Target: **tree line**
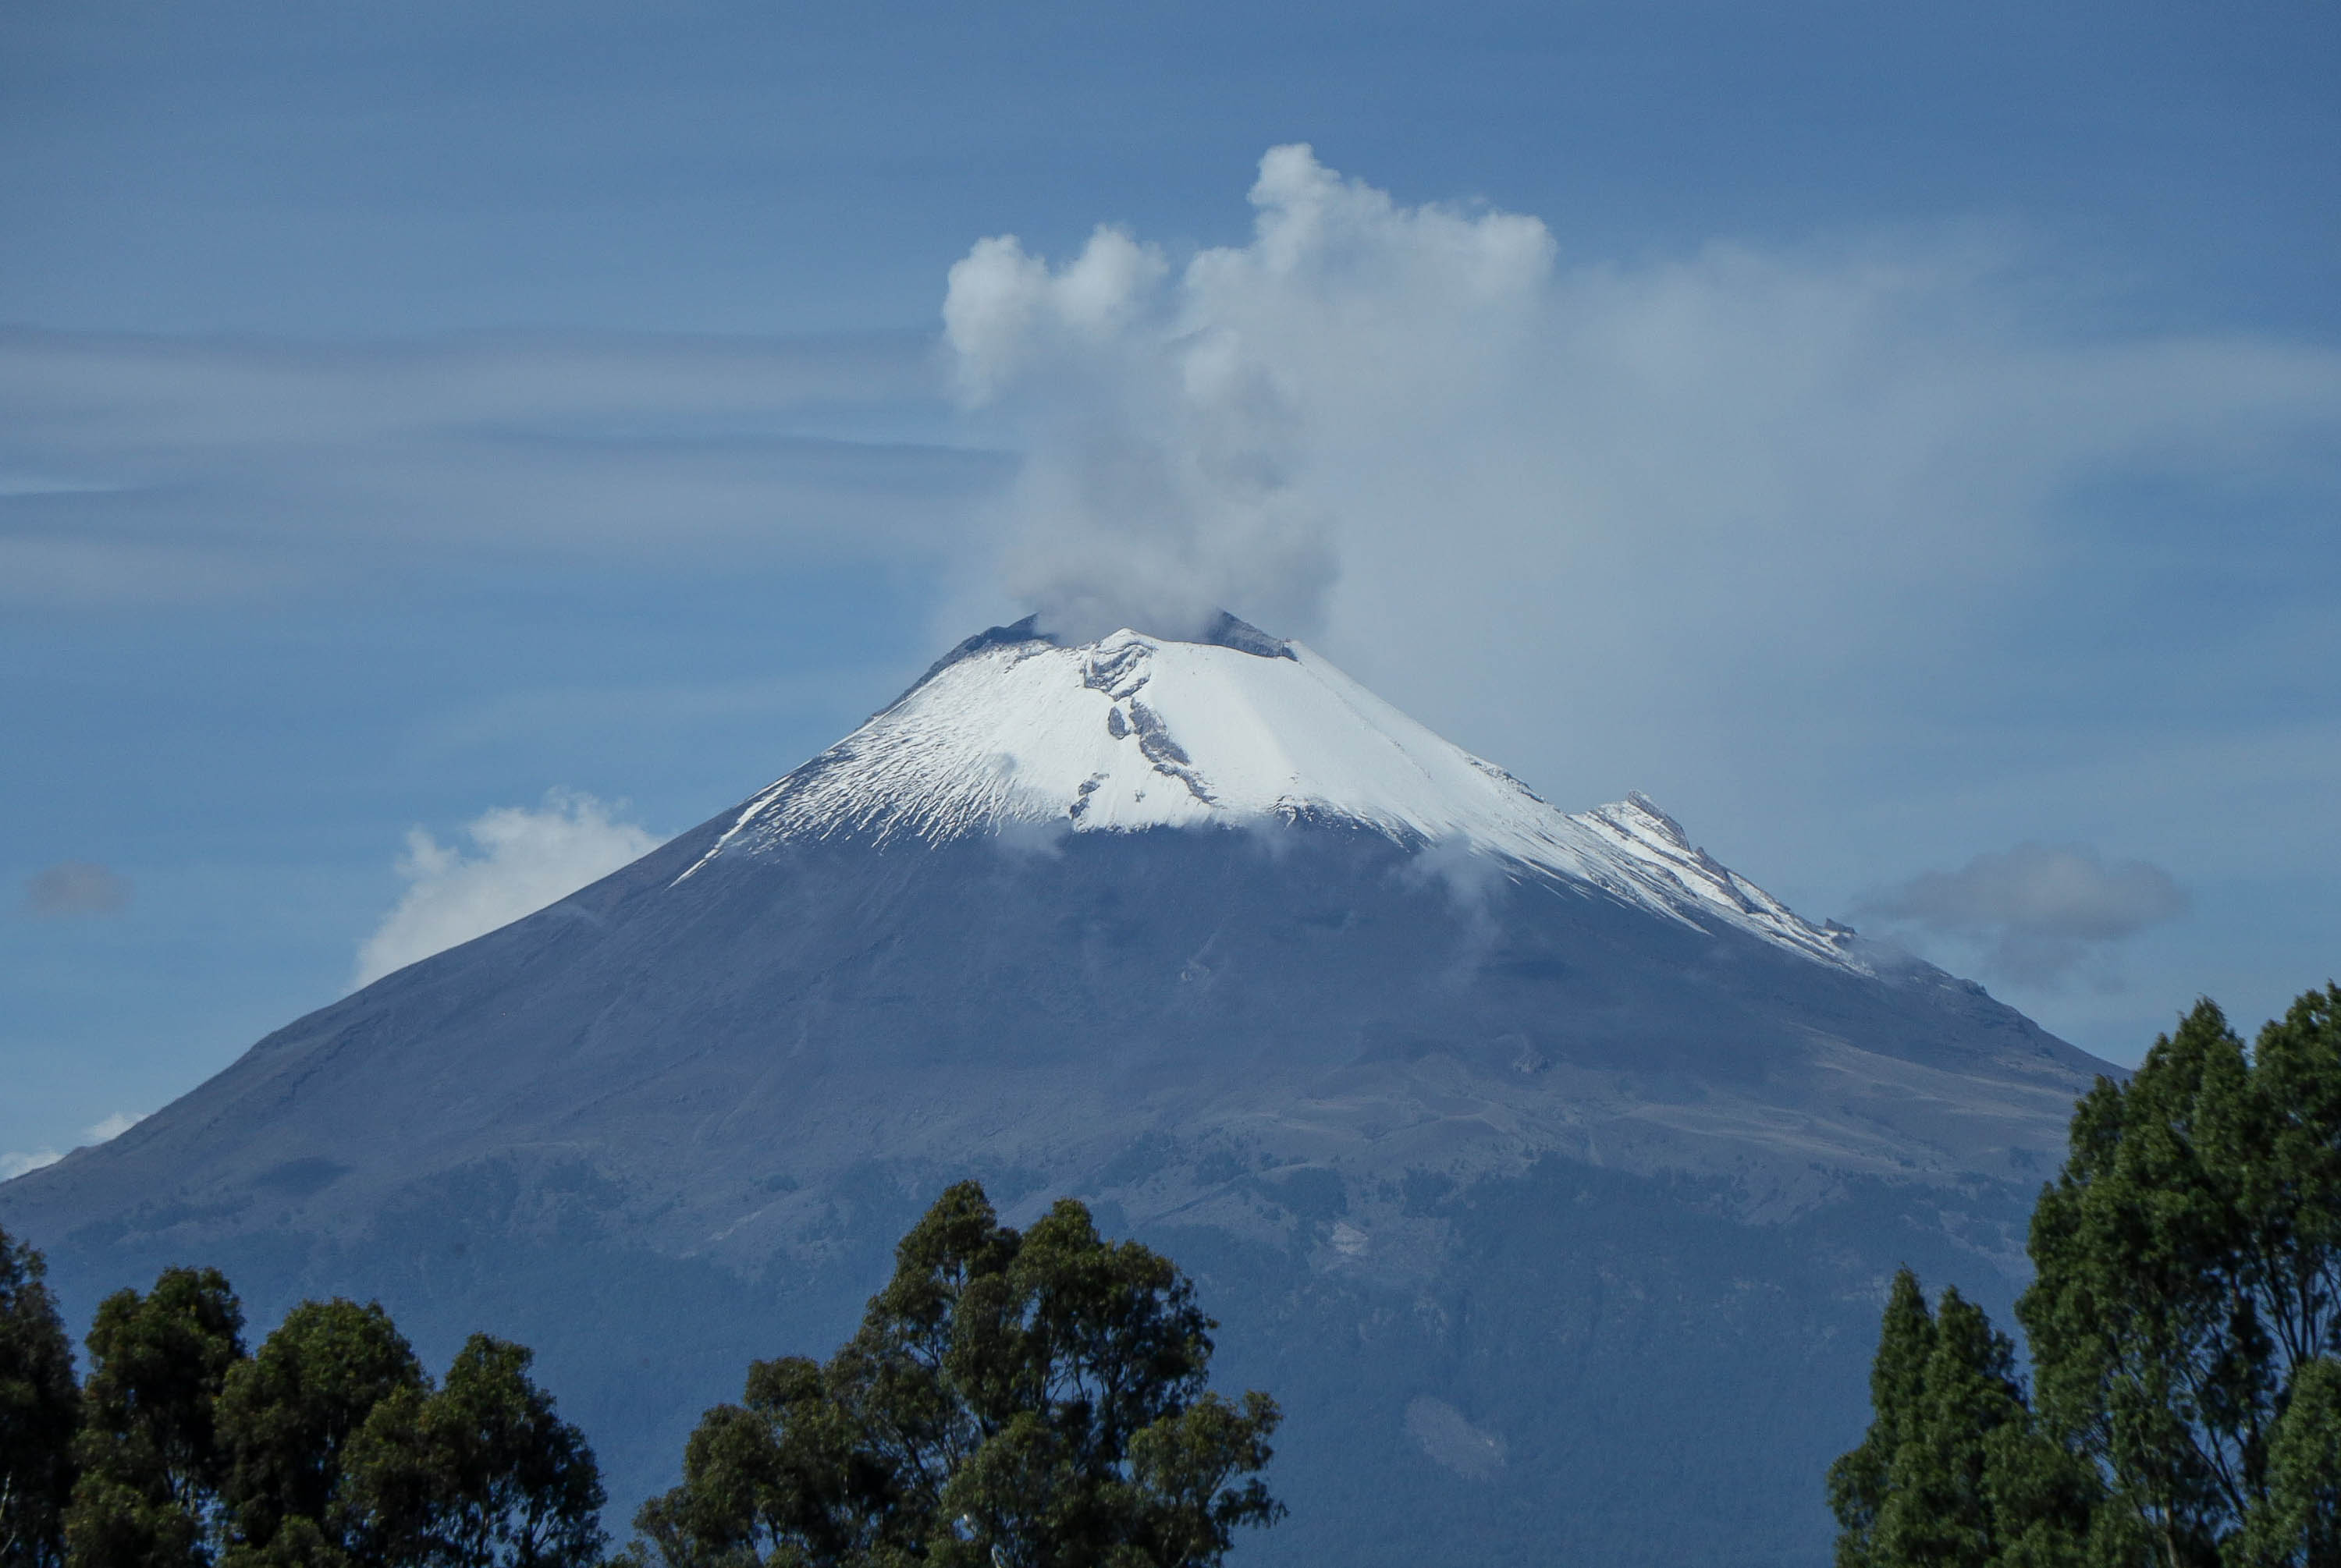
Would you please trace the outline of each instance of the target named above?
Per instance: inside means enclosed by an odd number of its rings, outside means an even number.
[[[613,1555],[599,1517],[606,1497],[591,1447],[530,1374],[532,1352],[509,1341],[474,1334],[435,1384],[379,1304],[309,1300],[248,1351],[241,1303],[216,1269],[166,1268],[149,1291],[108,1295],[87,1333],[88,1374],[81,1378],[38,1253],[0,1233],[0,1568],[1198,1568],[1220,1562],[1240,1526],[1271,1524],[1283,1512],[1259,1477],[1280,1413],[1264,1393],[1228,1401],[1204,1386],[1213,1341],[1190,1281],[1167,1259],[1134,1242],[1106,1243],[1081,1204],[1063,1199],[1024,1233],[1001,1225],[980,1186],[952,1186],[898,1245],[896,1269],[852,1339],[824,1365],[797,1356],[752,1364],[742,1402],[708,1410],[685,1446],[682,1484],[641,1507],[631,1543]]]
[[[90,1371],[79,1381],[39,1254],[0,1235],[0,1563],[14,1568],[332,1568],[383,1563],[451,1568],[569,1568],[598,1562],[605,1541],[598,1518],[605,1495],[590,1446],[531,1376],[528,1348],[473,1334],[435,1384],[382,1306],[340,1299],[302,1302],[253,1350],[246,1349],[242,1304],[216,1268],[168,1267],[146,1293],[123,1289],[102,1302],[85,1340]]]
[[[2019,1368],[2017,1345],[1952,1287],[1931,1306],[1907,1268],[1894,1279],[1870,1378],[1874,1419],[1861,1444],[1838,1460],[1827,1478],[1841,1568],[2341,1568],[2341,987],[2305,993],[2248,1047],[2213,1003],[2201,1001],[2125,1083],[2101,1078],[2075,1109],[2065,1166],[2037,1203],[2027,1241],[2035,1275],[2015,1307],[2028,1365]]]

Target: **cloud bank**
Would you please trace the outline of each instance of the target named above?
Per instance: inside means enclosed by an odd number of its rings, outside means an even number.
[[[361,987],[401,968],[504,926],[551,904],[644,855],[663,841],[638,826],[614,819],[612,808],[586,794],[555,790],[541,809],[506,808],[489,810],[463,828],[473,852],[443,845],[420,827],[411,830],[397,871],[410,884],[397,905],[360,948],[352,988]]]
[[[2116,943],[2186,912],[2189,898],[2167,872],[2140,859],[2109,863],[2089,847],[2024,843],[2004,853],[1979,855],[1957,871],[1930,871],[1864,899],[1860,913],[1908,929],[1980,945],[1989,970],[2023,986],[2054,986],[2091,960],[2103,960]]]

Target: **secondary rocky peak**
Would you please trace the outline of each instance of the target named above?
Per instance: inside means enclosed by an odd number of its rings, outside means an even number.
[[[1663,809],[1649,797],[1639,790],[1631,790],[1625,802],[1604,808],[1605,811],[1619,814],[1621,819],[1630,817],[1647,824],[1649,830],[1686,851],[1694,848],[1687,839],[1679,823]]]

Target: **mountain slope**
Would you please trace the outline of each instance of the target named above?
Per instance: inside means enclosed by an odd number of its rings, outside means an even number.
[[[890,1241],[947,1180],[979,1174],[1014,1216],[1070,1191],[1194,1269],[1223,1328],[1222,1368],[1285,1395],[1291,1414],[1277,1473],[1295,1518],[1244,1554],[1272,1562],[1811,1562],[1826,1551],[1818,1467],[1855,1437],[1879,1284],[1904,1259],[2004,1299],[2031,1186],[2055,1164],[2070,1101],[2099,1067],[1967,984],[1922,966],[1886,966],[1841,931],[1810,925],[1699,852],[1647,801],[1569,816],[1373,699],[1311,653],[1228,621],[1204,644],[1122,635],[1071,649],[1011,627],[971,639],[856,735],[746,802],[553,908],[400,972],[268,1037],[224,1074],[115,1141],[0,1188],[0,1221],[49,1249],[73,1304],[174,1258],[225,1262],[264,1317],[304,1292],[376,1293],[430,1343],[483,1325],[525,1338],[612,1462],[621,1496],[664,1482],[696,1410],[735,1391],[748,1355],[825,1351],[882,1275]]]

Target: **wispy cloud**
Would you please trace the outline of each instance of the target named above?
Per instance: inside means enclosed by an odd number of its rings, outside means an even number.
[[[615,819],[613,808],[583,793],[555,790],[540,809],[503,808],[485,812],[463,829],[473,852],[442,844],[422,828],[411,830],[397,870],[409,885],[400,901],[360,948],[353,986],[363,987],[394,970],[508,924],[579,889],[656,848],[662,839],[637,826]]]
[[[0,468],[28,478],[0,489],[0,596],[23,604],[174,602],[267,594],[390,567],[440,574],[473,561],[599,559],[659,565],[941,558],[958,546],[968,506],[1003,480],[1001,460],[935,439],[943,400],[928,342],[916,336],[781,341],[505,335],[375,346],[326,346],[236,340],[174,340],[0,331]]]
[[[134,888],[128,878],[101,864],[82,860],[68,860],[53,865],[35,874],[27,881],[23,907],[36,917],[52,918],[118,913],[129,904]]]
[[[1956,871],[1930,871],[1862,900],[1860,914],[1906,929],[1979,945],[1989,971],[2027,987],[2053,986],[2130,936],[2186,912],[2188,898],[2166,870],[2141,860],[2108,862],[2089,847],[2023,843],[2004,853],[1979,855]]]

